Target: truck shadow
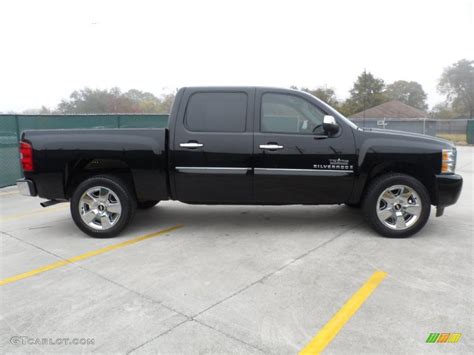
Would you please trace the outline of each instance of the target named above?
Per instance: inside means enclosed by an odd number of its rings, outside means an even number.
[[[149,210],[138,210],[133,221],[127,231],[132,231],[138,227],[150,229],[177,224],[181,224],[196,230],[211,230],[230,231],[242,233],[253,233],[266,230],[278,230],[288,232],[296,230],[302,230],[327,231],[344,228],[360,224],[363,220],[360,210],[348,208],[344,206],[303,206],[299,205],[279,206],[228,206],[188,205],[176,202],[161,204]]]

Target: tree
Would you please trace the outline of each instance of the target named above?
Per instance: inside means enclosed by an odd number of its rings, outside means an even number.
[[[364,70],[364,72],[360,75],[354,83],[353,87],[350,91],[350,96],[341,107],[341,112],[348,116],[375,106],[388,101],[388,99],[384,93],[385,84],[382,79],[374,77],[371,73]]]
[[[442,119],[450,119],[455,118],[456,114],[452,109],[449,104],[448,105],[445,101],[444,103],[439,103],[434,106],[430,112],[430,116],[433,118]]]
[[[175,93],[166,93],[168,94],[163,94],[160,99],[161,101],[161,107],[159,112],[170,112],[175,99]]]
[[[89,88],[83,88],[85,89],[75,91],[70,95],[69,100],[62,100],[58,106],[57,111],[60,113],[76,113],[80,114],[89,113],[116,113],[120,110],[122,110],[124,105],[116,105],[118,104],[117,100],[121,94],[120,89],[116,88],[112,88],[111,90],[101,90],[99,89],[93,90]]]
[[[458,115],[467,115],[472,119],[474,115],[474,61],[465,59],[462,59],[455,63],[451,66],[444,69],[438,85],[439,92],[446,95],[448,103]]]
[[[135,89],[132,89],[123,94],[126,97],[134,101],[138,106],[138,112],[145,113],[158,113],[169,112],[170,108],[167,103],[164,102],[165,95],[161,98],[157,97],[151,93],[147,92],[143,92]],[[174,100],[174,94],[166,94],[172,96]]]
[[[320,87],[311,90],[307,88],[301,88],[300,90],[308,93],[318,98],[329,105],[335,108],[336,109],[339,107],[340,103],[337,98],[335,92],[336,91],[332,88],[326,87]]]
[[[37,108],[29,109],[23,111],[22,114],[28,114],[32,115],[45,114],[52,114],[53,112],[52,110],[47,107],[43,105],[41,108]]]
[[[166,94],[159,98],[151,93],[138,90],[132,89],[124,93],[118,88],[114,88],[107,90],[84,88],[84,89],[73,92],[68,100],[62,100],[57,109],[58,113],[153,113],[165,113],[169,112],[172,102],[174,98],[174,94]]]
[[[421,85],[414,81],[397,80],[391,84],[387,85],[385,93],[387,97],[391,100],[397,100],[402,102],[406,104],[417,108],[425,111],[428,107],[426,101],[427,96]]]

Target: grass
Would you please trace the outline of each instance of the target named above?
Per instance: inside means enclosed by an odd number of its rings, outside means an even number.
[[[457,144],[467,144],[466,138],[466,134],[448,134],[440,133],[436,135],[438,137],[452,141],[456,143]]]

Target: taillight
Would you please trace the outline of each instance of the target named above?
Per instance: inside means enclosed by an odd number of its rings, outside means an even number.
[[[20,141],[20,159],[22,167],[24,172],[33,172],[34,170],[33,157],[33,150],[31,144],[22,141],[21,143]]]

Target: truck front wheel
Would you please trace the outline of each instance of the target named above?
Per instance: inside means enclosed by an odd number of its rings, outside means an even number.
[[[403,174],[393,173],[380,176],[373,181],[369,186],[364,200],[363,207],[364,214],[366,219],[373,229],[384,236],[394,238],[403,238],[408,237],[416,233],[423,228],[429,218],[431,206],[430,198],[427,190],[422,183],[413,177]]]
[[[75,190],[72,196],[70,205],[71,215],[77,227],[90,236],[98,238],[107,238],[116,236],[126,227],[132,218],[135,211],[136,205],[135,198],[125,182],[114,176],[105,175],[92,177],[82,182]]]

